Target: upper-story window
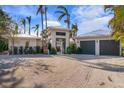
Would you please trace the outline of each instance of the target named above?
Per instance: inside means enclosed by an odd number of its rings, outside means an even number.
[[[63,36],[67,35],[66,34],[65,32],[56,32],[56,35]]]

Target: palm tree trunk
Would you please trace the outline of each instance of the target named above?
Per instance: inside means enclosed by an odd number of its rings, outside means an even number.
[[[41,14],[41,19],[42,31],[43,31],[44,29],[43,20],[44,22],[43,18],[43,14]]]
[[[39,31],[37,29],[37,36],[38,38],[38,33]]]
[[[29,36],[30,34],[30,22],[29,24]]]
[[[46,30],[47,28],[47,7],[45,5],[45,18]]]
[[[12,55],[14,55],[14,39],[12,39]]]
[[[67,26],[69,30],[70,28],[70,15],[68,13],[67,18]]]
[[[24,26],[24,35],[26,33],[25,24]]]

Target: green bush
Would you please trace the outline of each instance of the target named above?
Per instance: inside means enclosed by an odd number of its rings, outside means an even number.
[[[31,47],[29,47],[29,54],[33,54],[34,52],[33,48]]]
[[[40,46],[36,46],[36,52],[37,54],[41,53],[41,49]]]
[[[82,49],[79,47],[78,47],[76,52],[77,54],[81,54],[82,53]]]
[[[19,54],[23,54],[23,47],[21,45],[19,48]]]
[[[77,50],[77,48],[76,44],[72,43],[68,46],[70,47],[67,47],[66,52],[68,54],[76,54]]]
[[[121,55],[124,56],[124,48],[122,48],[122,51]]]
[[[71,54],[72,53],[70,47],[67,47],[66,50],[66,54]]]
[[[60,50],[60,47],[56,47],[57,52],[60,52],[61,48]]]
[[[48,43],[48,49],[51,50],[51,43]]]
[[[18,47],[14,47],[14,53],[15,55],[18,54]]]
[[[76,44],[72,43],[66,48],[66,53],[69,54],[81,54],[82,53],[82,49],[79,47],[77,48]]]
[[[29,54],[29,48],[27,47],[25,47],[24,52],[24,54]]]
[[[50,54],[57,54],[57,52],[56,48],[52,47],[51,46]]]
[[[2,52],[6,50],[8,50],[8,45],[6,41],[4,40],[0,40],[0,52]]]

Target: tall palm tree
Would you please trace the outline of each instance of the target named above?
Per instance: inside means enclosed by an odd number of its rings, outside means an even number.
[[[24,18],[21,19],[21,24],[23,25],[24,29],[24,35],[26,32],[26,19]]]
[[[70,36],[74,41],[75,43],[75,38],[77,35],[78,27],[77,23],[73,24],[72,24]]]
[[[39,5],[38,9],[36,13],[37,15],[40,14],[41,15],[41,19],[42,31],[44,30],[44,26],[43,23],[44,19],[43,16],[44,12],[43,5]]]
[[[71,32],[73,33],[72,36],[73,37],[77,36],[78,27],[77,23],[73,24],[72,23]]]
[[[29,34],[30,36],[30,31],[31,27],[30,29],[31,25],[31,16],[27,16],[29,17],[26,17],[29,25]]]
[[[69,12],[66,7],[62,6],[58,6],[57,9],[58,9],[55,13],[59,14],[58,21],[60,21],[65,17],[67,18],[65,19],[64,20],[64,21],[67,25],[68,29],[70,29],[70,16]]]
[[[46,5],[45,8],[45,21],[46,31],[47,29],[47,11],[48,9]]]
[[[114,15],[113,17],[109,22],[109,27],[111,27],[112,31],[112,36],[116,39],[118,40],[122,37],[124,37],[124,6],[119,6],[115,5],[117,6],[113,5],[107,5],[104,7],[106,12],[106,10],[111,10]]]
[[[10,35],[10,37],[9,37],[12,43],[12,48],[11,46],[12,54],[14,54],[14,47],[15,41],[15,37],[18,33],[18,24],[16,23],[14,23],[14,28],[15,29],[11,30]]]
[[[37,32],[37,36],[38,38],[39,30],[39,24],[37,24],[33,27],[31,28],[34,29],[34,32],[38,31]]]

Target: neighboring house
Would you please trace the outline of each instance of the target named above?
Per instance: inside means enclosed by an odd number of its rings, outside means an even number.
[[[121,55],[121,48],[120,41],[116,41],[111,37],[111,33],[108,31],[101,30],[97,30],[97,31],[90,32],[85,34],[79,35],[77,38],[77,46],[82,48],[82,54],[86,54],[101,55],[117,55],[117,56]]]
[[[65,49],[69,46],[69,32],[70,30],[65,28],[59,27],[48,27],[48,36],[49,34],[48,38],[48,42],[50,42],[52,47],[57,48],[58,51],[59,49],[61,53],[64,53]]]
[[[14,42],[14,46],[17,47],[25,47],[27,43],[29,46],[29,47],[33,47],[40,46],[41,47],[42,46],[41,37],[33,36],[35,35],[22,34],[19,34],[15,35],[14,39],[15,37]],[[12,43],[9,39],[9,49],[11,49]]]

